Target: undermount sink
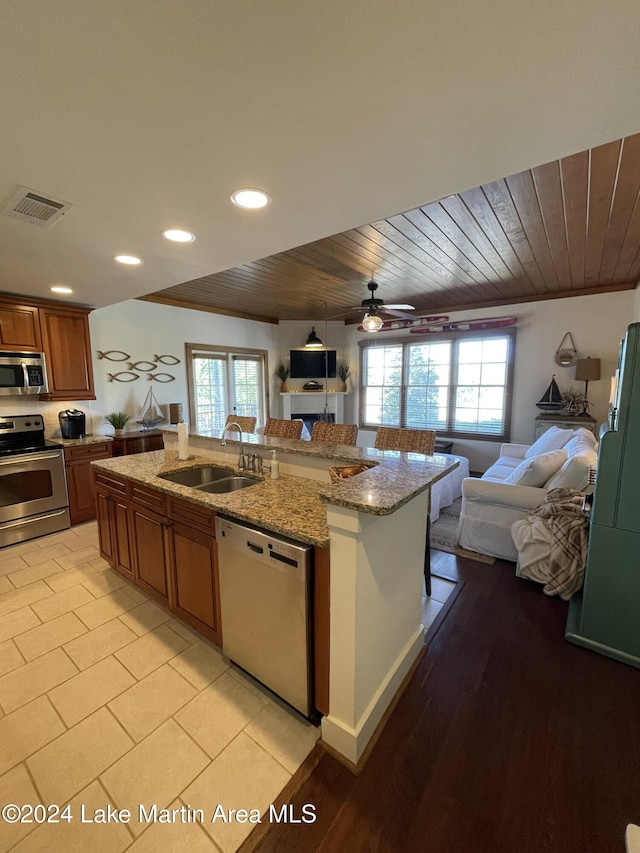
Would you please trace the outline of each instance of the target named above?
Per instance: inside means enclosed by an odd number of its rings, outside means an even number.
[[[236,475],[238,476],[230,476],[195,487],[199,490],[211,493],[225,493],[234,491],[240,489],[262,482],[260,479],[251,477]]]
[[[233,472],[229,469],[215,466],[202,466],[204,467],[186,469],[179,471],[159,475],[160,478],[179,484],[189,486],[198,487],[233,476]]]
[[[247,476],[235,475],[231,469],[215,466],[205,466],[197,468],[191,468],[170,473],[160,474],[159,477],[174,483],[213,493],[228,493],[261,482],[261,479]]]

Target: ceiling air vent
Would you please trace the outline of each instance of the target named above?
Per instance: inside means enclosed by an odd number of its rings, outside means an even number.
[[[44,228],[50,227],[71,209],[71,204],[58,199],[47,197],[22,186],[10,199],[3,212],[7,215],[38,226]]]

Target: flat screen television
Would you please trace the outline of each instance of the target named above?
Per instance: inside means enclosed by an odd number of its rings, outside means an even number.
[[[303,350],[290,350],[290,378],[336,378],[336,350],[312,349]],[[325,366],[325,356],[328,363]]]

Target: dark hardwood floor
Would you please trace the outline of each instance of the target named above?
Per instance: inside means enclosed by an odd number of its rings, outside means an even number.
[[[354,776],[326,753],[292,801],[297,815],[304,802],[316,805],[317,823],[271,827],[255,849],[277,853],[324,851],[384,851],[406,853],[623,853],[626,823],[640,823],[640,671],[566,642],[563,638],[567,603],[543,595],[541,586],[516,578],[513,565],[499,561],[489,566],[434,551],[434,572],[465,582],[441,624],[359,776]]]

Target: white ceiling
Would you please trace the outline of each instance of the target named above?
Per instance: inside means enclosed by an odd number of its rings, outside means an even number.
[[[297,0],[108,0],[4,0],[0,5],[0,209],[20,185],[74,203],[68,215],[47,230],[0,215],[0,290],[45,298],[55,282],[72,286],[74,301],[99,307],[233,267],[633,133],[640,131],[640,4],[635,0],[493,0],[395,0]],[[243,212],[228,202],[231,191],[242,186],[260,187],[272,194],[273,204],[264,212]],[[166,227],[185,227],[197,234],[197,242],[186,246],[169,245],[159,233]],[[111,258],[120,252],[141,255],[145,265],[135,269],[119,268]]]

